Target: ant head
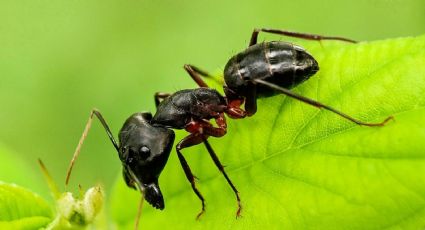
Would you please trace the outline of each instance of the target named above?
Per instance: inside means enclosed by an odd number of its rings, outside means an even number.
[[[127,119],[119,133],[119,142],[120,140],[119,155],[124,168],[124,176],[127,183],[130,187],[138,187],[144,194],[146,200],[153,206],[160,209],[164,209],[164,201],[158,183],[158,179],[167,161],[172,148],[175,136],[173,130],[165,128],[153,126],[149,123],[153,116],[149,113],[135,113]]]

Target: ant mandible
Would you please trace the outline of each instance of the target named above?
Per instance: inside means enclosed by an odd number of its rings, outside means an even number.
[[[299,33],[273,29],[254,29],[248,48],[232,57],[225,66],[224,73],[225,84],[224,89],[225,96],[220,95],[216,90],[211,88],[203,81],[201,77],[212,77],[208,73],[192,65],[184,65],[185,69],[200,88],[183,90],[178,91],[172,94],[164,93],[156,93],[154,97],[157,110],[153,116],[148,112],[135,113],[128,118],[119,132],[119,144],[117,143],[101,113],[97,109],[92,110],[90,117],[70,164],[66,181],[68,183],[71,171],[83,143],[91,126],[93,114],[99,119],[118,153],[123,166],[123,175],[127,186],[141,191],[147,201],[155,208],[164,209],[164,200],[158,183],[158,179],[169,157],[175,137],[173,129],[184,129],[190,133],[176,145],[176,152],[185,174],[191,185],[193,190],[201,201],[202,207],[197,219],[205,212],[205,199],[195,185],[195,177],[181,152],[182,149],[203,143],[215,164],[223,175],[235,194],[238,206],[236,216],[239,217],[242,209],[239,193],[226,173],[216,154],[208,141],[208,137],[221,137],[226,134],[227,126],[224,113],[234,120],[255,114],[257,110],[257,98],[283,94],[319,108],[325,109],[334,113],[359,125],[370,126],[383,126],[392,118],[391,116],[379,123],[369,123],[358,120],[331,107],[295,93],[290,90],[315,74],[319,69],[317,61],[303,48],[288,42],[276,41],[265,42],[257,44],[257,39],[259,32],[264,32],[312,40],[336,40],[355,43],[355,41],[340,37],[331,37],[311,34]],[[215,120],[217,127],[210,123],[211,118]],[[244,104],[244,110],[240,108]]]

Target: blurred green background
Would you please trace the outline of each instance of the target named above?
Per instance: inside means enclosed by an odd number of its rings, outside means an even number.
[[[22,159],[26,164],[4,163],[17,169],[15,175],[0,174],[0,180],[13,181],[26,185],[47,196],[47,192],[36,162],[36,158],[42,158],[56,180],[63,186],[67,166],[86,122],[91,108],[95,107],[101,110],[116,135],[129,114],[143,110],[154,111],[153,94],[158,91],[170,92],[196,86],[182,69],[184,63],[194,64],[212,72],[220,71],[230,56],[246,47],[254,27],[282,28],[294,31],[343,36],[359,40],[373,40],[423,34],[425,30],[425,2],[421,0],[400,0],[316,1],[312,0],[290,1],[226,1],[222,0],[210,1],[170,1],[117,1],[83,0],[61,1],[33,0],[0,0],[0,143],[13,157]],[[80,183],[86,188],[99,181],[109,189],[121,169],[118,157],[100,125],[96,120],[71,178],[71,189]],[[260,41],[267,38],[287,39],[261,35]]]

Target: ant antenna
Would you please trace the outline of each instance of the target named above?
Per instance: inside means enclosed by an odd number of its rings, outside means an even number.
[[[103,126],[109,138],[117,151],[119,151],[119,149],[118,145],[111,132],[105,120],[101,114],[97,109],[92,109],[87,123],[74,153],[72,159],[68,168],[66,177],[65,184],[68,185],[72,169],[75,163],[75,162],[81,151],[81,148],[84,142],[84,141],[87,137],[89,131],[91,127],[93,119],[93,115],[95,115],[99,119]]]

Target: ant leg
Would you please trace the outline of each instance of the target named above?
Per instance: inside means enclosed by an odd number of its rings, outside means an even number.
[[[353,43],[357,43],[358,42],[351,39],[350,39],[342,37],[328,36],[324,36],[315,34],[301,33],[275,29],[259,28],[255,28],[252,34],[249,46],[251,46],[257,44],[257,39],[259,32],[263,32],[281,35],[292,37],[300,38],[308,40],[319,40],[317,41],[324,40],[336,40]]]
[[[217,156],[211,146],[207,140],[207,136],[221,137],[225,135],[227,125],[222,112],[216,120],[218,128],[212,126],[209,122],[199,121],[193,121],[187,125],[186,130],[194,132],[198,132],[208,151],[215,164],[224,176],[227,182],[231,187],[235,194],[238,204],[238,209],[235,217],[239,217],[242,208],[240,200],[239,193],[226,173],[223,166],[220,162]],[[195,135],[196,133],[191,134]]]
[[[227,131],[227,124],[226,119],[223,112],[218,114],[220,115],[216,118],[215,117],[216,124],[217,124],[219,128],[218,128],[219,130],[223,130],[221,136],[218,137],[220,137],[225,135]],[[217,128],[212,127],[215,129],[217,129]],[[207,135],[209,135],[209,134],[207,132]],[[212,136],[214,135],[210,135],[211,137]]]
[[[187,64],[185,64],[184,67],[187,70],[186,68],[190,68],[195,72],[200,75],[204,77],[211,78],[215,77],[213,76],[207,72],[193,65]]]
[[[244,110],[240,108],[243,103],[244,103],[245,99],[226,86],[223,86],[224,92],[226,96],[227,103],[227,107],[225,113],[230,117],[234,119],[245,118],[247,113]]]
[[[249,90],[248,88],[247,93],[245,100],[245,110],[247,114],[247,116],[251,116],[255,114],[257,110],[257,94],[255,85],[252,84],[254,83],[248,82],[249,86]]]
[[[73,155],[73,157],[68,168],[65,185],[66,184],[67,185],[69,181],[72,169],[78,156],[79,156],[83,143],[87,136],[92,124],[93,119],[93,115],[97,115],[96,116],[100,121],[104,128],[109,138],[117,151],[119,151],[119,149],[118,145],[109,128],[109,127],[106,122],[101,113],[96,109],[92,109],[91,113],[90,114],[89,119],[86,125],[82,135],[80,139],[76,149]]]
[[[211,79],[220,85],[223,85],[224,83],[222,78],[219,78],[210,74],[207,72],[197,67],[192,65],[187,64],[183,66],[185,69],[196,83],[201,87],[209,87],[201,78],[201,76],[204,77]]]
[[[227,126],[224,115],[221,113],[218,118],[216,118],[217,125],[219,126],[218,128],[214,127],[208,122],[200,120],[201,121],[192,121],[186,125],[185,130],[191,133],[177,144],[176,149],[178,156],[180,162],[187,178],[191,184],[193,190],[198,197],[202,203],[202,208],[201,212],[197,216],[198,220],[205,211],[205,202],[204,198],[200,192],[196,187],[195,178],[196,178],[191,171],[189,166],[187,162],[181,152],[182,149],[190,147],[201,143],[205,141],[208,136],[220,137],[225,135]]]
[[[191,170],[187,162],[181,152],[182,149],[185,148],[196,145],[202,142],[203,140],[202,135],[198,133],[192,133],[179,142],[176,147],[176,151],[181,165],[184,171],[187,178],[191,184],[193,190],[200,200],[201,200],[202,206],[201,212],[197,215],[196,219],[199,219],[201,215],[205,212],[205,202],[204,198],[198,189],[196,188],[195,179],[196,178],[191,171]]]
[[[239,195],[239,193],[226,173],[224,169],[224,166],[222,165],[214,151],[208,141],[205,138],[204,143],[209,153],[215,164],[218,168],[225,178],[227,182],[231,187],[234,192],[235,193],[238,205],[238,209],[236,213],[236,218],[240,217],[241,209],[242,209],[241,202]]]
[[[156,107],[158,107],[159,103],[160,105],[161,100],[162,98],[162,100],[170,96],[171,94],[169,93],[157,92],[154,94],[154,98]]]
[[[314,106],[318,108],[322,108],[337,114],[342,117],[351,121],[359,125],[370,126],[383,126],[390,120],[394,118],[391,116],[388,117],[383,121],[379,123],[367,123],[356,119],[333,108],[329,106],[323,104],[319,102],[305,97],[301,95],[295,93],[287,89],[278,86],[268,82],[258,79],[254,80],[254,81],[260,84],[267,86],[284,94],[288,96]]]
[[[211,77],[209,74],[204,71],[203,71],[196,67],[191,65],[186,64],[185,63],[184,68],[195,82],[197,83],[199,87],[204,87],[208,88],[209,86],[202,80],[201,76],[207,77]]]
[[[192,121],[188,123],[185,127],[185,130],[193,134],[197,133],[204,136],[222,137],[223,136],[227,133],[227,125],[224,114],[220,113],[218,117],[214,119],[219,127],[214,127],[209,121],[201,120]]]
[[[234,107],[230,106],[226,109],[225,113],[226,111],[226,113],[230,118],[237,119],[245,118],[247,114],[246,113],[245,111],[238,107]]]

